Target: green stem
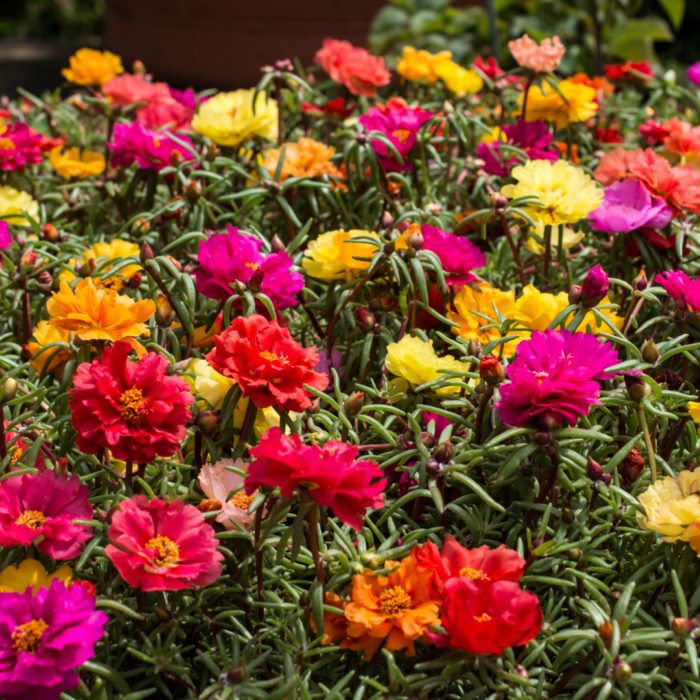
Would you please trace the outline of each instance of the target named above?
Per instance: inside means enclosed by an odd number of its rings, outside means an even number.
[[[544,234],[544,276],[546,283],[549,283],[551,262],[551,237],[552,229],[551,225],[545,225]]]
[[[650,466],[651,474],[651,480],[652,484],[655,484],[657,480],[657,470],[654,450],[649,430],[646,416],[646,412],[641,403],[638,407],[638,412],[639,418],[642,428]]]

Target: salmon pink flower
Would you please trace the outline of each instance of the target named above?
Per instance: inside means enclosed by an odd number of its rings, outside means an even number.
[[[438,647],[464,650],[472,654],[495,654],[500,656],[504,649],[525,644],[535,638],[541,628],[543,618],[538,599],[533,593],[522,591],[517,583],[509,580],[501,580],[491,583],[474,580],[462,576],[449,579],[445,585],[446,596],[443,602],[441,614],[441,624],[447,634],[442,634],[426,631],[426,637]]]
[[[552,420],[558,424],[567,419],[572,426],[576,424],[579,415],[587,415],[590,405],[599,405],[600,386],[597,382],[605,378],[605,370],[619,362],[618,353],[607,343],[600,345],[592,334],[548,329],[544,332],[534,331],[530,340],[518,344],[516,359],[507,366],[506,373],[510,382],[500,386],[501,399],[494,405],[505,425],[522,426],[532,420],[537,421],[544,427]]]
[[[620,182],[615,182],[605,188],[603,202],[598,208],[589,214],[588,218],[593,228],[611,233],[624,233],[636,230],[643,227],[654,228],[664,228],[672,218],[673,211],[661,197],[652,197],[647,190],[639,181],[631,180],[625,180]]]
[[[128,585],[146,591],[177,590],[203,586],[216,581],[221,574],[222,554],[217,551],[217,540],[212,526],[207,523],[198,509],[178,499],[167,502],[160,499],[148,500],[143,494],[121,502],[119,510],[114,513],[108,534],[111,544],[106,547],[106,553]]]
[[[315,347],[304,348],[293,339],[287,329],[280,326],[277,321],[269,321],[258,314],[245,317],[237,317],[223,333],[214,337],[215,348],[206,357],[208,364],[225,377],[230,377],[240,385],[244,396],[250,396],[258,409],[276,405],[300,413],[311,405],[310,395],[304,387],[305,383],[322,391],[328,386],[328,377],[313,370],[320,359]]]
[[[654,146],[664,142],[665,139],[669,136],[670,130],[668,126],[668,122],[660,123],[653,119],[647,119],[644,123],[639,126],[640,135],[646,140],[649,146]]]
[[[18,122],[8,126],[0,136],[0,169],[4,171],[23,170],[25,165],[33,165],[42,163],[42,154],[40,146],[42,138],[39,134],[33,133],[25,123]]]
[[[247,283],[256,272],[262,277],[262,285],[260,291],[268,296],[277,310],[283,310],[299,304],[296,296],[303,287],[304,283],[302,275],[292,270],[293,260],[285,251],[264,255],[260,251],[263,241],[253,236],[239,233],[237,227],[227,226],[225,233],[219,233],[199,243],[198,261],[201,267],[195,270],[197,286],[201,294],[209,298],[224,301],[236,293],[235,285],[237,281]],[[240,308],[242,303],[238,299],[234,307]],[[260,311],[264,310],[263,302],[258,302]]]
[[[184,426],[191,417],[190,405],[193,397],[185,380],[174,376],[165,376],[170,366],[167,358],[155,352],[147,353],[140,361],[131,361],[128,357],[132,347],[127,343],[120,341],[103,351],[101,359],[80,365],[74,377],[75,388],[69,391],[72,423],[78,432],[77,441],[78,448],[88,454],[94,454],[102,447],[109,449],[116,459],[147,463],[159,456],[171,456],[177,452],[187,432]]]
[[[227,530],[237,529],[237,525],[249,529],[253,526],[254,515],[247,512],[249,506],[257,492],[247,495],[243,489],[238,490],[228,501],[227,498],[230,493],[243,485],[245,477],[232,471],[227,467],[232,467],[242,471],[247,471],[247,464],[242,460],[223,459],[213,464],[204,464],[198,479],[200,487],[208,498],[213,501],[218,501],[219,506],[213,509],[223,511],[216,517],[216,521],[224,525]]]
[[[129,166],[135,161],[139,168],[153,170],[157,172],[171,165],[171,155],[174,151],[182,155],[185,161],[194,159],[192,153],[163,133],[149,129],[139,123],[125,124],[119,123],[114,126],[113,140],[106,145],[114,152],[111,160],[112,166]],[[189,137],[182,135],[178,138],[186,143],[191,144]]]
[[[6,479],[0,488],[0,546],[4,547],[37,545],[38,550],[56,560],[71,559],[80,554],[80,544],[91,538],[93,531],[91,527],[73,524],[73,520],[90,520],[94,511],[88,500],[88,487],[82,485],[78,476],[61,476],[57,478],[53,470],[45,470],[35,474],[26,474]]]
[[[334,82],[345,85],[353,95],[374,96],[377,88],[388,84],[391,79],[391,74],[385,67],[384,59],[370,54],[366,49],[354,46],[348,42],[328,38],[323,41],[323,46],[315,55],[314,62],[325,70]]]
[[[298,435],[284,436],[279,428],[273,428],[266,432],[258,445],[250,450],[254,460],[250,465],[246,479],[246,492],[250,495],[261,486],[280,487],[283,498],[291,498],[299,487],[321,506],[331,508],[341,520],[357,530],[361,528],[367,508],[381,508],[383,504],[382,494],[386,485],[386,478],[371,483],[374,478],[383,476],[383,472],[370,460],[354,461],[358,454],[357,447],[338,441],[329,441],[322,446],[314,445],[303,445]]]
[[[59,700],[61,693],[75,689],[81,683],[76,669],[94,657],[96,644],[104,634],[108,618],[104,612],[95,610],[95,598],[81,586],[66,587],[60,580],[54,580],[49,587],[34,592],[30,589],[23,593],[0,593],[0,695],[7,700]]]
[[[546,38],[539,44],[528,36],[528,34],[524,34],[521,38],[509,42],[508,47],[519,65],[536,72],[548,73],[557,69],[566,51],[558,36],[554,36],[552,39]]]
[[[655,281],[663,287],[671,298],[674,299],[676,307],[682,310],[696,313],[700,311],[700,279],[692,279],[685,273],[681,271],[668,271],[668,272],[657,274]]]

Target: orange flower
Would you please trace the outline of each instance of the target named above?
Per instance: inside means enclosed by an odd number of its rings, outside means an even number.
[[[62,75],[71,82],[81,85],[103,85],[117,75],[121,74],[124,70],[119,56],[107,51],[102,52],[94,49],[83,48],[70,58],[70,68],[62,70]]]
[[[323,619],[324,627],[324,635],[320,644],[327,645],[333,644],[337,641],[347,636],[348,619],[344,615],[332,612],[324,611]],[[342,599],[336,594],[332,592],[326,592],[324,601],[325,605],[334,607],[345,610],[350,601],[346,599]],[[312,618],[309,620],[312,631],[316,632],[316,626]]]
[[[386,577],[382,577],[367,569],[361,574],[354,576],[351,600],[345,609],[345,615],[349,622],[347,629],[348,638],[341,644],[341,648],[365,651],[365,660],[369,661],[385,639],[387,652],[407,648],[409,657],[415,655],[414,641],[422,636],[431,625],[440,624],[439,613],[442,600],[435,592],[432,584],[433,572],[427,569],[418,568],[412,558],[402,559],[399,569]],[[395,567],[397,562],[385,562],[387,568]]]
[[[561,153],[563,158],[568,158],[568,144],[565,142],[554,141],[553,144]],[[572,149],[572,153],[570,161],[573,165],[577,165],[580,160],[578,152],[578,145],[573,143]]]
[[[700,127],[692,127],[689,123],[679,120],[676,116],[670,120],[664,123],[663,126],[668,132],[668,136],[664,139],[664,144],[668,150],[672,153],[682,156],[681,163],[686,165],[686,159],[694,163],[697,159],[697,155],[700,150]]]
[[[60,291],[47,301],[47,309],[51,317],[48,323],[72,332],[82,340],[106,340],[110,341],[125,340],[140,354],[146,351],[134,337],[144,334],[148,335],[149,331],[145,323],[155,313],[155,303],[151,300],[142,300],[136,301],[125,295],[119,295],[116,291],[97,287],[91,278],[86,278],[77,285],[74,293],[66,281],[61,282]]]
[[[615,89],[608,79],[604,77],[600,77],[596,76],[591,78],[586,73],[580,72],[569,78],[570,83],[582,84],[595,89],[598,94],[596,100],[598,101],[603,98],[613,94]]]
[[[271,177],[275,175],[283,148],[286,148],[280,178],[281,182],[290,177],[313,177],[325,174],[338,178],[340,174],[336,167],[331,161],[336,149],[309,138],[301,137],[297,143],[290,142],[280,148],[273,148],[265,151],[263,167],[269,172]]]

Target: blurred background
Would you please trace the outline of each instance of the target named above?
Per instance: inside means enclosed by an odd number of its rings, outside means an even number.
[[[260,67],[282,58],[297,58],[307,67],[325,37],[346,39],[392,59],[406,43],[433,51],[450,50],[458,63],[470,60],[478,53],[485,57],[495,54],[505,68],[511,65],[506,42],[526,32],[538,40],[556,33],[569,48],[561,67],[561,73],[595,72],[595,46],[600,45],[603,62],[650,59],[658,67],[679,69],[700,58],[696,28],[700,22],[700,0],[445,0],[354,0],[343,2],[320,0],[55,0],[0,0],[0,93],[15,97],[17,85],[33,93],[58,87],[62,81],[60,69],[66,66],[70,55],[81,46],[105,48],[121,55],[127,68],[136,59],[142,60],[149,72],[177,87],[222,88],[252,87],[260,78]]]

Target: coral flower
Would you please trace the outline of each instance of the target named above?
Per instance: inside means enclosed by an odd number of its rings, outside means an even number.
[[[384,59],[370,54],[366,49],[354,46],[348,42],[328,38],[323,41],[323,46],[315,55],[314,62],[325,70],[334,82],[344,85],[353,95],[374,96],[377,88],[388,84],[391,79],[391,74],[385,67]]]
[[[336,118],[342,120],[347,119],[352,113],[358,103],[350,103],[346,104],[345,98],[336,98],[329,101],[323,105],[317,105],[307,102],[302,102],[301,108],[301,112],[317,118],[327,117],[332,118]]]
[[[81,364],[74,376],[75,387],[69,391],[72,424],[78,432],[77,445],[83,452],[94,454],[102,447],[109,449],[115,458],[143,463],[152,461],[156,456],[171,456],[177,452],[187,432],[184,425],[191,417],[190,406],[192,399],[187,383],[181,378],[165,375],[170,365],[165,357],[155,352],[147,353],[138,363],[127,359],[132,347],[127,342],[116,342],[112,347],[104,350],[99,360]]]
[[[324,390],[329,382],[327,376],[312,370],[319,360],[315,347],[304,348],[293,339],[287,329],[280,327],[277,321],[269,321],[258,314],[245,317],[237,317],[222,334],[214,338],[215,348],[206,357],[208,363],[219,373],[232,378],[240,385],[244,396],[250,396],[257,407],[264,408],[275,405],[299,412],[311,405],[309,394],[303,385],[308,384],[314,388]]]
[[[622,80],[626,79],[635,81],[644,82],[655,77],[652,69],[648,61],[635,62],[631,61],[627,61],[623,64],[615,65],[608,65],[604,66],[607,77],[612,80]]]
[[[222,554],[217,551],[217,540],[212,526],[207,523],[198,509],[178,499],[167,502],[160,499],[149,500],[144,496],[140,495],[121,502],[119,510],[114,513],[108,534],[111,544],[106,547],[106,553],[128,585],[146,591],[177,590],[203,586],[216,581],[221,574]]]
[[[108,51],[103,52],[87,48],[81,48],[70,59],[70,68],[62,70],[62,75],[69,81],[79,85],[88,86],[103,85],[119,74],[123,73],[123,67],[120,57]]]
[[[42,162],[42,153],[40,148],[41,136],[35,133],[33,134],[27,125],[21,122],[9,125],[0,136],[0,170],[9,171],[18,169],[22,170],[25,165],[34,165]]]
[[[82,485],[78,476],[61,476],[57,478],[54,471],[46,469],[36,474],[26,474],[5,479],[0,490],[0,546],[4,547],[37,545],[38,550],[54,559],[70,559],[80,554],[80,544],[91,538],[93,531],[91,527],[73,524],[73,520],[91,520],[94,509],[88,500],[88,487]]]
[[[20,191],[8,186],[0,186],[0,217],[9,224],[17,226],[30,226],[30,223],[25,216],[25,214],[36,220],[38,219],[39,209],[38,202],[33,199],[27,192]]]
[[[562,159],[554,163],[547,160],[529,161],[524,165],[513,168],[512,176],[518,184],[505,186],[500,190],[504,196],[510,199],[526,196],[537,196],[541,205],[528,205],[525,209],[534,220],[547,224],[577,223],[603,202],[604,192],[582,169],[577,168]]]
[[[647,142],[648,146],[654,146],[664,142],[664,141],[670,134],[669,122],[660,123],[653,119],[647,119],[644,123],[639,125],[639,133]]]
[[[683,471],[673,477],[667,476],[653,484],[639,497],[639,501],[644,509],[645,515],[637,511],[636,516],[639,526],[645,530],[660,533],[666,542],[674,542],[679,539],[687,542],[693,531],[688,531],[700,518],[700,473]]]
[[[125,340],[138,350],[143,348],[135,339],[136,336],[149,333],[145,322],[155,313],[155,303],[151,300],[142,300],[136,301],[125,295],[118,295],[117,291],[98,288],[90,277],[77,284],[74,292],[65,281],[61,281],[59,293],[54,293],[47,303],[47,307],[50,317],[49,323],[72,332],[82,340]]]
[[[72,572],[69,566],[63,565],[50,575],[39,561],[30,558],[23,561],[17,567],[9,566],[0,573],[0,593],[17,593],[21,594],[31,587],[33,596],[43,588],[49,588],[54,578],[67,586],[71,583]]]
[[[536,595],[521,590],[518,584],[512,581],[504,580],[487,583],[461,576],[450,579],[445,585],[446,595],[443,603],[441,624],[446,631],[445,635],[427,631],[425,636],[438,647],[464,650],[472,654],[495,654],[500,656],[503,650],[515,646],[521,646],[532,640],[541,629],[543,616]]]
[[[239,233],[237,227],[227,226],[226,233],[220,233],[200,242],[199,246],[198,261],[201,267],[195,270],[197,286],[201,294],[209,298],[224,301],[236,293],[236,282],[247,283],[255,274],[262,277],[260,291],[268,296],[277,310],[283,310],[298,304],[296,296],[304,286],[303,275],[292,270],[293,260],[285,251],[264,255],[260,251],[263,241],[253,236]],[[240,308],[242,302],[238,299],[236,307]],[[260,301],[258,306],[262,311],[264,307]]]
[[[259,445],[250,449],[254,460],[249,466],[245,484],[247,495],[253,495],[260,486],[279,487],[284,498],[291,498],[299,487],[321,506],[331,508],[336,516],[356,530],[361,530],[367,508],[381,508],[384,504],[382,494],[386,486],[386,479],[380,478],[372,483],[373,479],[384,475],[372,460],[356,460],[358,453],[356,446],[332,440],[322,445],[303,445],[299,437],[294,434],[289,437],[282,434],[279,428],[274,428],[265,433]]]
[[[611,233],[632,231],[642,227],[663,228],[668,224],[672,217],[673,211],[662,198],[652,197],[646,189],[640,182],[633,180],[627,180],[620,182],[615,182],[604,190],[604,199],[600,206],[589,214],[588,218],[593,228]]]
[[[275,100],[267,99],[264,91],[258,94],[253,111],[253,101],[254,89],[246,90],[242,89],[232,92],[220,93],[200,105],[199,111],[192,120],[192,128],[219,145],[236,146],[244,141],[257,136],[273,141],[278,139],[278,106]]]
[[[185,161],[192,160],[194,156],[190,151],[163,133],[149,129],[139,123],[125,124],[119,123],[114,126],[113,140],[107,144],[113,153],[111,160],[112,165],[116,167],[131,165],[134,161],[141,169],[150,169],[157,172],[171,165],[171,154],[175,152],[180,154]],[[179,140],[191,145],[189,137],[180,134]]]
[[[255,516],[247,512],[250,503],[257,494],[257,490],[248,496],[243,488],[245,477],[228,469],[231,467],[244,472],[247,470],[247,464],[242,460],[223,459],[213,464],[204,464],[198,479],[200,487],[209,500],[219,502],[215,510],[223,510],[216,518],[217,522],[222,523],[227,530],[235,530],[239,526],[249,530],[252,526]],[[231,498],[227,500],[229,494],[239,488]]]
[[[40,321],[33,333],[34,341],[25,346],[30,356],[29,361],[39,375],[51,371],[61,380],[66,362],[70,359],[71,353],[68,348],[61,349],[54,346],[37,355],[41,349],[50,344],[59,342],[67,344],[70,340],[70,332],[62,328],[51,325],[48,321]]]
[[[309,138],[302,137],[295,143],[290,141],[280,148],[267,149],[264,153],[264,159],[263,166],[273,179],[277,170],[282,150],[285,151],[284,161],[281,170],[280,183],[290,177],[300,178],[305,177],[314,177],[326,174],[332,177],[339,177],[340,173],[331,160],[335,153],[335,148]]]
[[[368,569],[354,576],[350,602],[344,610],[349,623],[347,630],[348,638],[340,647],[365,651],[365,662],[371,659],[386,638],[386,650],[390,652],[406,648],[408,656],[415,656],[415,640],[423,636],[433,624],[439,624],[441,597],[436,594],[431,582],[434,574],[429,570],[417,566],[411,556],[403,559],[398,570],[385,577],[379,576]],[[389,568],[396,566],[397,562],[387,561],[384,567]]]
[[[49,158],[49,162],[56,171],[65,179],[83,179],[92,175],[97,175],[102,173],[105,168],[105,157],[101,154],[92,151],[86,150],[81,154],[79,149],[75,147],[71,148],[65,153],[61,153],[61,147],[59,146],[51,150]]]
[[[596,90],[586,85],[567,80],[563,80],[558,84],[559,92],[547,84],[540,86],[532,86],[527,94],[526,117],[527,121],[544,121],[553,122],[557,129],[563,129],[570,123],[575,122],[586,121],[598,111],[599,106],[596,102]],[[522,104],[524,100],[524,95],[520,95],[517,103]]]
[[[103,612],[95,610],[95,597],[82,586],[73,585],[68,588],[59,581],[54,580],[49,588],[43,588],[34,594],[29,590],[24,593],[0,593],[0,694],[7,700],[58,700],[63,692],[73,690],[80,684],[79,667],[94,656],[96,643],[103,637],[109,617]]]
[[[406,107],[383,112],[375,108],[370,108],[367,113],[360,117],[359,123],[370,131],[381,131],[394,146],[401,156],[403,163],[399,162],[389,151],[385,144],[376,140],[372,140],[372,146],[384,168],[390,171],[409,171],[413,169],[413,165],[408,161],[408,157],[416,141],[418,132],[422,126],[432,118],[434,112],[424,110],[419,107],[413,108]]]
[[[302,265],[305,271],[309,276],[327,281],[341,279],[348,281],[358,277],[369,268],[371,261],[379,248],[368,243],[356,242],[351,240],[359,236],[375,238],[379,242],[379,238],[375,232],[354,229],[349,231],[332,231],[322,234],[315,240],[310,242],[304,254]]]
[[[685,273],[681,271],[668,271],[668,272],[657,274],[655,281],[662,286],[670,297],[674,299],[675,305],[678,309],[695,313],[700,312],[700,279],[692,279]]]
[[[417,337],[406,335],[397,343],[387,345],[386,367],[390,372],[401,379],[394,381],[394,386],[401,391],[407,390],[409,386],[414,389],[426,383],[449,377],[445,376],[444,371],[455,371],[464,372],[468,371],[469,364],[456,360],[453,356],[449,355],[438,357],[433,347],[433,341],[426,342]],[[460,387],[447,385],[436,390],[438,394],[453,393],[459,393]]]
[[[605,371],[619,361],[618,355],[609,342],[601,345],[590,334],[548,330],[543,332],[534,331],[531,339],[520,343],[515,360],[508,365],[506,372],[510,382],[500,386],[501,399],[494,405],[505,425],[522,426],[535,419],[542,425],[552,420],[558,424],[567,419],[572,426],[576,424],[579,415],[587,415],[590,405],[599,405],[600,386],[597,382],[606,378]]]
[[[121,239],[115,238],[108,243],[104,242],[97,242],[90,248],[82,253],[82,263],[93,269],[99,264],[101,273],[109,271],[114,265],[104,264],[109,260],[114,260],[118,262],[125,258],[132,257],[138,257],[140,248],[138,244]],[[131,277],[142,270],[141,264],[136,264],[121,267],[115,276],[104,279],[92,279],[97,285],[115,289],[119,291]],[[64,270],[59,275],[59,279],[71,282],[77,277],[73,270]],[[78,259],[71,259],[68,264],[75,268],[78,264]]]
[[[425,50],[418,50],[408,45],[403,47],[402,52],[402,56],[397,66],[397,72],[405,79],[411,81],[422,81],[432,85],[439,79],[438,68],[444,64],[451,63],[452,53],[449,51],[443,51],[436,54],[433,54]]]
[[[508,46],[518,65],[536,72],[547,73],[552,72],[558,68],[566,50],[557,35],[551,39],[546,38],[539,44],[530,38],[527,33],[518,39],[510,41]]]

